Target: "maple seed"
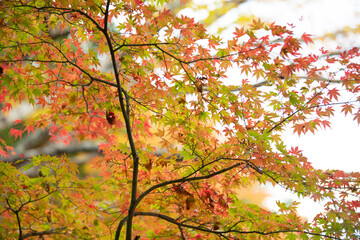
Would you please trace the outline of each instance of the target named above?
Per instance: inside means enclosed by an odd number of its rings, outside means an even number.
[[[107,111],[106,114],[106,118],[109,124],[112,125],[115,123],[116,117],[115,119],[115,114],[111,111]]]

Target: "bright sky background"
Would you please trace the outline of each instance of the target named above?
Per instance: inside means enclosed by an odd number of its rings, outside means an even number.
[[[300,36],[305,32],[315,37],[342,30],[347,27],[354,28],[360,24],[360,0],[249,0],[244,3],[240,4],[238,8],[233,9],[219,18],[210,31],[220,27],[235,27],[232,23],[234,19],[242,15],[252,16],[253,15],[262,19],[263,21],[274,22],[281,25],[293,24],[297,27],[293,31]],[[299,146],[303,151],[315,168],[328,169],[340,169],[346,171],[360,171],[360,128],[356,122],[352,121],[352,117],[344,118],[342,113],[341,116],[331,119],[332,126],[331,129],[321,130],[314,135],[310,133],[305,136],[298,137],[297,135],[293,135],[291,129],[284,134],[284,142],[289,146]],[[327,49],[332,50],[339,46],[346,48],[354,46],[360,46],[360,33],[357,35],[353,35],[349,37],[339,37],[337,41],[317,42],[311,49],[316,50],[323,46]],[[298,200],[297,196],[285,191],[280,187],[270,188],[271,196],[266,199],[265,204],[268,208],[274,210],[278,209],[275,203],[276,200]],[[308,199],[301,199],[302,204],[298,208],[300,214],[306,217],[310,220],[321,210],[321,205]],[[207,16],[207,12],[201,11],[185,10],[180,13],[185,15],[192,16],[199,20]],[[196,3],[207,3],[210,8],[216,7],[216,0],[212,1],[208,0],[195,0]]]

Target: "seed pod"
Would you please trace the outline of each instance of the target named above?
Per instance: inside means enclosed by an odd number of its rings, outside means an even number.
[[[116,120],[115,114],[111,111],[107,111],[106,114],[106,118],[109,124],[111,125],[115,124],[115,120]]]

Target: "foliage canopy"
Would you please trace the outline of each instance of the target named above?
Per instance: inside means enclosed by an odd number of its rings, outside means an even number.
[[[360,85],[358,57],[360,53],[356,48],[334,54],[322,49],[317,53],[304,53],[307,44],[313,42],[306,32],[298,39],[289,28],[256,20],[247,28],[237,28],[228,42],[207,33],[205,26],[185,16],[177,16],[162,6],[166,1],[116,0],[45,0],[5,0],[0,2],[0,62],[1,66],[0,97],[4,115],[20,102],[28,102],[40,111],[24,121],[16,120],[9,134],[16,139],[45,128],[49,129],[51,140],[67,144],[89,140],[99,142],[99,156],[90,161],[95,172],[85,177],[78,177],[78,166],[65,155],[59,156],[41,155],[28,157],[26,152],[17,152],[3,139],[0,153],[5,159],[14,155],[30,164],[17,170],[10,161],[3,160],[0,169],[0,233],[3,238],[29,239],[38,236],[45,236],[50,239],[133,239],[136,235],[142,239],[263,239],[286,238],[290,239],[355,238],[360,231],[359,197],[360,172],[326,171],[315,169],[297,147],[287,147],[281,138],[281,132],[289,126],[299,135],[331,126],[329,120],[334,114],[334,105],[340,105],[344,113],[360,123],[359,93]],[[296,211],[297,204],[278,203],[279,212],[272,212],[256,205],[239,200],[235,194],[237,189],[253,182],[278,184],[289,190],[325,203],[325,210],[311,223],[301,218]],[[226,75],[229,68],[237,68],[241,73],[238,78],[229,80]],[[22,172],[33,167],[39,168],[39,177],[29,177]],[[54,38],[54,32],[70,32],[66,38]],[[108,58],[112,69],[106,72],[101,62]]]

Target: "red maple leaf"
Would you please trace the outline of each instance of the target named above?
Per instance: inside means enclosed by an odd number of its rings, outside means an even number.
[[[9,157],[9,154],[1,148],[0,149],[0,156],[1,156],[5,158]]]
[[[301,38],[306,44],[311,43],[313,43],[313,39],[312,41],[311,36],[312,35],[304,33]]]
[[[142,0],[134,0],[137,5],[142,6],[144,3]]]
[[[31,132],[34,133],[34,126],[28,125],[30,126],[26,126],[24,130],[25,131],[29,132],[28,133],[28,136]]]
[[[23,121],[20,119],[16,119],[18,120],[14,120],[13,123],[15,124],[19,124]]]
[[[21,137],[23,133],[23,131],[18,129],[15,129],[11,128],[10,132],[10,136],[11,135],[15,137],[15,141],[18,137],[22,138]]]

